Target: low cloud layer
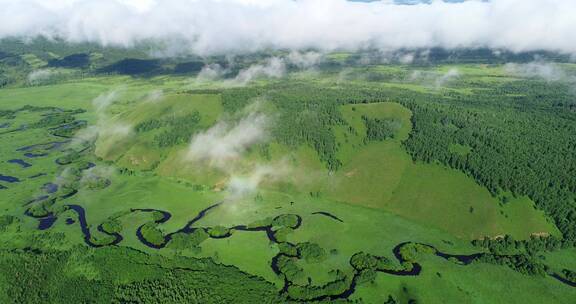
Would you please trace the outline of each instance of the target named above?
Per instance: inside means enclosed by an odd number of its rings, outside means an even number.
[[[160,40],[172,50],[176,46],[181,46],[182,50],[200,54],[247,52],[268,49],[282,49],[301,50],[311,48],[322,50],[346,49],[351,50],[369,47],[385,49],[443,47],[488,47],[515,51],[546,50],[576,54],[576,40],[571,38],[576,30],[576,1],[562,0],[497,0],[487,1],[473,0],[457,3],[433,1],[429,4],[397,5],[390,1],[380,1],[365,3],[341,0],[162,0],[0,0],[0,38],[9,36],[32,37],[38,36],[57,37],[76,42],[90,41],[108,45],[130,46],[142,41]]]

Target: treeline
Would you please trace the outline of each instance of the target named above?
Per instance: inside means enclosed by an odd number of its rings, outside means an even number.
[[[479,240],[472,240],[472,245],[487,249],[488,249],[490,253],[502,255],[503,254],[512,254],[520,252],[535,255],[540,252],[545,251],[553,251],[570,246],[571,245],[569,241],[560,239],[553,236],[531,236],[531,238],[527,240],[515,240],[511,235],[507,235],[502,238],[498,238],[494,239],[486,238]]]
[[[497,255],[487,254],[479,257],[474,261],[476,262],[487,263],[506,266],[510,268],[515,271],[528,275],[535,275],[546,276],[548,269],[548,267],[540,262],[534,257],[525,254],[513,255]]]
[[[559,238],[552,236],[533,236],[527,240],[516,240],[507,234],[505,237],[494,239],[485,238],[481,240],[476,240],[472,241],[473,245],[486,249],[490,252],[479,257],[476,261],[481,262],[507,266],[512,269],[521,273],[531,275],[544,275],[551,272],[551,268],[541,262],[541,252],[548,252],[557,250],[571,246],[573,244],[568,240]],[[567,280],[576,282],[570,279],[572,271],[565,269],[561,272]]]
[[[199,111],[194,111],[193,113],[182,116],[174,117],[166,117],[159,119],[152,119],[141,122],[135,128],[136,131],[140,133],[148,132],[165,127],[167,129],[154,136],[153,143],[159,147],[168,147],[189,142],[190,139],[196,130],[201,119]]]

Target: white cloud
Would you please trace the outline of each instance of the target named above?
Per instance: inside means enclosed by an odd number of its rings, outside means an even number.
[[[118,98],[119,92],[118,90],[113,90],[106,93],[101,94],[94,99],[93,99],[92,103],[95,109],[98,116],[105,116],[105,110]]]
[[[460,74],[459,70],[455,68],[452,68],[444,74],[437,78],[435,82],[435,87],[438,88],[442,87],[450,81],[460,76]]]
[[[288,62],[292,64],[301,69],[309,69],[314,67],[318,65],[322,60],[324,56],[320,53],[311,51],[309,52],[304,52],[292,51],[287,57]]]
[[[432,71],[425,71],[417,70],[412,72],[408,80],[411,82],[419,83],[426,86],[433,87],[437,89],[443,87],[452,81],[460,76],[459,70],[455,68],[450,68],[446,73],[440,73]]]
[[[244,116],[232,123],[229,119],[223,119],[207,130],[195,135],[192,139],[186,155],[186,160],[201,168],[217,169],[226,176],[225,185],[225,200],[235,201],[256,194],[263,183],[275,182],[285,177],[289,171],[289,168],[284,160],[272,163],[268,162],[264,163],[254,159],[246,159],[244,154],[254,145],[265,143],[270,138],[269,129],[271,125],[271,118],[262,113],[262,99],[247,106],[242,112]]]
[[[199,73],[196,78],[196,82],[203,83],[209,81],[217,80],[223,77],[228,71],[228,70],[223,67],[219,64],[207,64],[209,65],[205,65]]]
[[[48,80],[58,72],[48,69],[41,69],[39,70],[35,70],[28,74],[27,78],[27,82],[32,85],[43,83],[43,82]]]
[[[399,62],[403,64],[410,64],[414,61],[415,57],[416,56],[412,53],[404,53],[406,54],[402,54],[399,59]]]
[[[220,121],[216,125],[205,131],[194,136],[188,150],[187,158],[190,160],[203,163],[227,171],[234,166],[231,165],[239,159],[244,152],[252,145],[262,142],[268,138],[268,133],[266,128],[269,122],[268,117],[263,114],[255,113],[251,113],[236,123],[232,123],[225,121]]]
[[[457,3],[434,1],[430,4],[395,5],[387,1],[361,3],[342,0],[308,0],[304,1],[282,0],[98,0],[0,0],[0,37],[15,36],[38,36],[61,37],[70,41],[87,41],[126,46],[139,42],[157,39],[174,43],[189,51],[201,54],[244,52],[267,49],[283,49],[300,50],[312,48],[323,50],[347,49],[352,50],[365,47],[387,49],[445,47],[488,47],[515,51],[544,50],[576,53],[576,40],[571,38],[576,30],[576,1],[564,0],[500,0],[486,1],[474,0]]]
[[[217,80],[224,80],[220,84],[224,86],[234,87],[235,86],[242,86],[246,85],[252,81],[263,78],[281,78],[285,76],[287,71],[287,65],[290,64],[302,70],[307,70],[315,68],[319,64],[323,58],[323,54],[316,52],[303,52],[293,51],[284,57],[271,57],[258,64],[254,64],[245,69],[241,69],[235,77],[230,79],[223,79],[226,75],[230,73],[235,63],[230,57],[228,60],[229,67],[225,68],[219,64],[209,64],[205,65],[195,78],[195,83],[200,84]]]
[[[145,97],[144,100],[146,102],[155,103],[160,101],[163,100],[164,96],[164,93],[162,89],[151,90]]]
[[[120,93],[120,89],[116,89],[102,94],[93,99],[92,103],[95,109],[96,117],[96,123],[88,127],[77,132],[73,140],[73,145],[83,145],[88,142],[92,142],[100,138],[105,141],[110,142],[117,142],[132,134],[132,126],[114,119],[108,115],[106,111],[119,97]]]
[[[267,182],[271,182],[279,180],[283,178],[288,174],[289,170],[283,161],[275,164],[262,165],[258,165],[246,174],[233,174],[230,178],[226,187],[227,195],[227,199],[231,200],[235,200],[253,195],[257,193],[262,183]]]
[[[80,182],[81,184],[85,184],[96,179],[101,178],[108,179],[112,177],[115,171],[115,167],[111,166],[107,166],[99,165],[82,171],[82,176]]]
[[[284,76],[286,72],[286,66],[285,61],[281,58],[273,57],[266,60],[265,64],[257,64],[253,65],[246,69],[240,71],[231,83],[241,85],[245,85],[255,79],[266,77],[267,78],[280,78]]]
[[[523,64],[509,63],[505,65],[505,71],[510,74],[516,76],[532,78],[541,78],[547,81],[555,81],[568,80],[569,76],[563,71],[561,67],[554,63],[551,63],[540,60],[535,60],[535,61],[528,63]]]

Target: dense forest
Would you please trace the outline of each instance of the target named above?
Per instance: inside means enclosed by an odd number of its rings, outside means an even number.
[[[5,284],[2,303],[159,303],[248,303],[257,298],[262,303],[278,303],[282,301],[273,285],[261,279],[242,272],[236,268],[217,264],[209,259],[179,258],[168,258],[157,255],[149,255],[136,250],[123,247],[109,247],[96,250],[80,246],[68,251],[13,250],[0,250],[0,265],[3,270],[0,277]]]
[[[536,80],[525,80],[484,87],[479,83],[473,90],[474,94],[465,94],[450,90],[429,93],[397,88],[391,89],[352,85],[339,88],[320,88],[301,83],[279,84],[265,88],[253,88],[226,90],[222,93],[224,106],[229,111],[236,111],[242,108],[255,97],[263,97],[272,102],[280,111],[281,118],[276,126],[274,135],[280,142],[290,145],[307,144],[314,148],[329,169],[336,170],[342,165],[335,155],[338,147],[332,130],[333,126],[346,124],[338,110],[339,105],[351,103],[366,103],[384,101],[398,102],[412,110],[413,131],[403,145],[415,161],[439,162],[464,172],[484,186],[495,196],[500,197],[503,205],[509,200],[508,196],[526,195],[536,202],[537,206],[552,217],[568,243],[576,245],[576,194],[576,104],[568,84],[552,84]],[[382,122],[382,126],[375,129],[372,122],[368,122],[370,138],[385,138],[391,122]],[[464,155],[451,152],[451,145],[460,145],[468,148],[472,151]]]

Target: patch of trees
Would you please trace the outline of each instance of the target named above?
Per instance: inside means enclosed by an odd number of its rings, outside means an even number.
[[[53,59],[48,62],[48,65],[52,67],[75,68],[85,68],[89,66],[90,62],[90,58],[89,54],[81,53],[78,54],[74,54],[66,56],[60,59]]]
[[[123,59],[117,62],[105,67],[100,69],[99,72],[103,73],[107,73],[127,75],[135,76],[150,75],[158,74],[162,72],[162,67],[159,60],[153,59],[139,59],[129,58],[127,59]]]
[[[280,253],[281,253],[287,256],[293,257],[297,257],[298,255],[298,247],[290,243],[284,242],[283,243],[279,243],[278,246]]]
[[[106,246],[114,242],[115,238],[114,236],[103,233],[96,232],[95,228],[94,230],[90,236],[90,242],[98,246]]]
[[[307,301],[319,298],[332,296],[336,296],[343,293],[350,287],[352,282],[352,278],[340,271],[337,271],[336,279],[325,284],[321,286],[307,285],[289,285],[287,292],[290,298],[303,301]]]
[[[285,227],[283,227],[274,231],[273,235],[276,241],[280,243],[285,242],[287,242],[287,238],[289,234],[291,234],[294,230],[291,228]]]
[[[370,118],[362,114],[362,119],[365,125],[366,129],[366,134],[365,141],[382,141],[390,138],[394,138],[397,132],[401,126],[401,122],[397,119],[388,119]]]
[[[562,271],[562,275],[563,275],[565,279],[571,282],[576,283],[576,272],[567,269],[563,269]]]
[[[55,203],[56,199],[54,198],[50,198],[52,199],[46,199],[38,203],[36,203],[31,207],[27,209],[27,213],[34,217],[40,218],[43,217],[48,216],[52,211],[51,212],[51,208]]]
[[[162,231],[158,228],[156,223],[150,222],[148,222],[142,226],[141,231],[142,237],[147,241],[157,246],[159,246],[163,245],[165,240]]]
[[[164,220],[165,216],[165,214],[163,212],[156,210],[152,212],[152,218],[154,222],[158,223]]]
[[[159,119],[152,119],[139,123],[135,128],[137,132],[141,133],[163,128],[168,128],[160,133],[155,135],[153,140],[154,144],[160,147],[168,147],[189,142],[194,132],[198,129],[198,125],[201,119],[199,111],[194,111],[193,113],[177,117],[167,117]]]
[[[300,280],[303,276],[303,270],[297,264],[297,258],[282,255],[278,257],[277,266],[280,271],[285,277],[288,281],[293,282]]]
[[[396,304],[398,303],[396,299],[390,295],[389,295],[388,299],[383,303],[386,304]]]
[[[117,233],[121,232],[123,228],[122,225],[121,221],[120,221],[117,219],[109,219],[102,223],[102,229],[107,232],[110,233]]]
[[[535,258],[531,256],[525,254],[513,255],[499,255],[487,254],[481,256],[477,258],[474,262],[488,263],[498,265],[503,265],[508,267],[515,271],[528,275],[536,275],[545,276],[548,270],[547,266],[541,263]]]
[[[291,214],[286,214],[276,217],[272,222],[272,226],[277,227],[295,228],[298,226],[299,222],[299,218],[297,215]]]
[[[422,254],[435,254],[436,250],[432,247],[424,244],[414,243],[410,243],[401,247],[400,254],[404,260],[410,263],[415,263]]]
[[[135,128],[136,132],[140,133],[147,132],[160,128],[166,125],[166,122],[162,120],[158,119],[152,119],[139,123]]]
[[[13,217],[15,216],[7,215],[1,215],[0,218],[0,231],[3,231],[9,226],[13,223],[17,221],[17,218]]]
[[[360,252],[353,255],[350,260],[350,265],[355,269],[360,271],[365,270],[391,270],[395,269],[393,262],[389,259],[385,257],[377,256],[362,252]]]
[[[360,285],[361,284],[365,284],[372,283],[376,280],[377,272],[373,269],[365,269],[360,271],[357,275],[356,279],[356,283]]]
[[[197,251],[201,250],[200,249],[199,245],[204,241],[209,238],[210,235],[203,229],[196,229],[193,233],[177,233],[172,235],[168,247],[176,250],[191,249]]]
[[[204,66],[206,64],[202,61],[191,61],[189,62],[178,63],[174,69],[174,73],[179,74],[193,73],[200,72]]]
[[[108,178],[100,176],[96,176],[92,175],[93,176],[84,177],[82,180],[83,185],[87,188],[91,190],[99,190],[103,189],[107,187],[111,184],[111,182]]]
[[[532,236],[527,240],[515,240],[511,235],[506,235],[505,237],[493,239],[487,238],[479,240],[473,240],[472,243],[475,246],[481,247],[489,250],[490,253],[501,255],[502,254],[511,254],[520,252],[534,255],[543,251],[554,251],[572,245],[566,241],[553,236]]]
[[[326,251],[316,243],[304,242],[305,243],[300,243],[296,245],[297,251],[299,256],[305,260],[306,262],[315,263],[321,262],[325,260],[327,256]]]
[[[210,236],[211,237],[218,238],[222,238],[227,236],[232,233],[232,232],[233,231],[228,228],[221,226],[216,226],[208,229],[208,231],[207,231]]]
[[[30,125],[30,127],[35,128],[40,128],[51,127],[64,124],[70,123],[74,121],[75,119],[72,114],[66,113],[53,113],[55,114],[50,114],[43,117],[37,122]]]

